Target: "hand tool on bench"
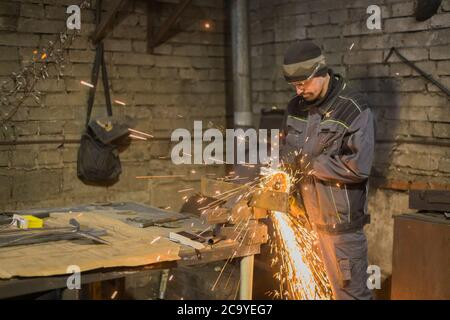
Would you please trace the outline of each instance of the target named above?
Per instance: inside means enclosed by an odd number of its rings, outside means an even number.
[[[12,229],[0,231],[0,247],[4,247],[27,244],[31,244],[63,240],[68,240],[84,238],[90,239],[97,243],[108,244],[111,243],[98,237],[106,234],[106,230],[96,229],[82,229],[79,223],[75,219],[71,219],[68,227],[41,228],[39,229]]]

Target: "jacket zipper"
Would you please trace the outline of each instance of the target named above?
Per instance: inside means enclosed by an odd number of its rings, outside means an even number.
[[[336,215],[338,219],[339,223],[341,223],[341,219],[340,219],[338,210],[337,209],[334,197],[331,186],[331,184],[329,184],[329,187],[331,195],[335,209]]]
[[[348,221],[350,224],[351,220],[351,209],[349,200],[348,193],[346,186],[346,184],[344,184],[345,191],[347,203],[348,205]]]

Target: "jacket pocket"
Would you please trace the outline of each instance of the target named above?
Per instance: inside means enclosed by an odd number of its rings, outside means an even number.
[[[317,154],[325,153],[328,154],[338,154],[342,144],[342,139],[345,129],[340,125],[334,122],[330,121],[326,121],[321,123],[318,134],[318,147]]]
[[[287,128],[286,143],[290,148],[290,149],[295,151],[300,152],[304,145],[306,126],[306,120],[302,119],[295,118],[291,116],[287,118]]]
[[[349,283],[353,278],[361,276],[361,275],[355,273],[362,270],[357,270],[356,266],[364,262],[367,256],[367,242],[364,240],[356,240],[354,241],[348,241],[336,243],[334,244],[335,248],[335,252],[339,281],[341,288],[347,287]]]

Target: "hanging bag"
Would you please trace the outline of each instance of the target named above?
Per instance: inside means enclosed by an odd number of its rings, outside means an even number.
[[[83,182],[91,184],[112,184],[117,182],[122,171],[118,148],[119,144],[113,143],[123,137],[128,135],[128,126],[112,117],[112,108],[110,99],[108,77],[104,59],[103,48],[103,43],[99,43],[97,46],[95,59],[92,74],[92,83],[94,86],[89,93],[85,130],[81,138],[80,147],[78,151],[77,168],[77,175]],[[102,69],[102,75],[107,111],[107,117],[90,120],[95,96],[100,65]]]

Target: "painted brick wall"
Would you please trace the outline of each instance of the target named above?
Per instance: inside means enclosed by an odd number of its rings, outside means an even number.
[[[371,263],[380,265],[385,276],[391,274],[391,264],[393,229],[392,215],[408,212],[408,188],[448,188],[450,181],[450,102],[447,96],[394,56],[390,58],[389,63],[383,63],[391,47],[396,46],[402,54],[450,88],[450,0],[444,0],[438,14],[428,21],[419,23],[412,16],[414,9],[414,0],[298,0],[294,1],[280,0],[251,0],[251,49],[253,104],[255,115],[263,108],[272,107],[284,108],[294,92],[284,81],[280,69],[285,49],[294,41],[308,39],[313,40],[322,47],[329,65],[336,71],[346,76],[352,85],[367,93],[377,118],[377,135],[376,158],[372,172],[370,206],[373,222],[367,229]],[[381,6],[382,30],[370,30],[366,27],[367,7],[373,4]]]
[[[126,102],[126,106],[114,104],[113,110],[114,114],[131,116],[137,120],[136,128],[159,137],[169,137],[174,128],[192,128],[194,120],[204,120],[204,127],[225,125],[225,62],[226,50],[224,30],[226,18],[223,0],[196,0],[183,15],[180,24],[181,32],[159,47],[151,55],[146,53],[147,10],[145,1],[134,0],[127,10],[128,14],[105,40],[105,56],[110,78],[112,99]],[[68,144],[61,146],[55,144],[0,146],[0,206],[1,210],[69,205],[82,203],[116,201],[138,201],[177,210],[182,203],[182,195],[176,191],[184,188],[199,187],[200,176],[207,174],[223,175],[223,166],[174,166],[170,159],[171,146],[169,141],[135,142],[121,156],[123,171],[120,181],[111,187],[96,187],[84,185],[76,178],[76,160],[78,145]],[[95,51],[88,38],[94,29],[94,9],[82,9],[81,35],[68,52],[64,79],[58,81],[54,75],[37,85],[44,94],[40,105],[28,99],[6,126],[1,129],[1,140],[79,139],[84,124],[88,93],[88,88],[79,84],[82,79],[89,82]],[[0,0],[0,80],[21,69],[31,58],[33,50],[44,46],[65,28],[67,6],[79,2],[74,0]],[[160,1],[155,27],[161,24],[174,9],[173,1]],[[105,114],[103,90],[100,84],[92,116]],[[180,179],[136,180],[138,175],[185,175]],[[203,30],[200,23],[201,19],[212,19],[215,28],[207,31]],[[114,1],[103,1],[105,11]]]

